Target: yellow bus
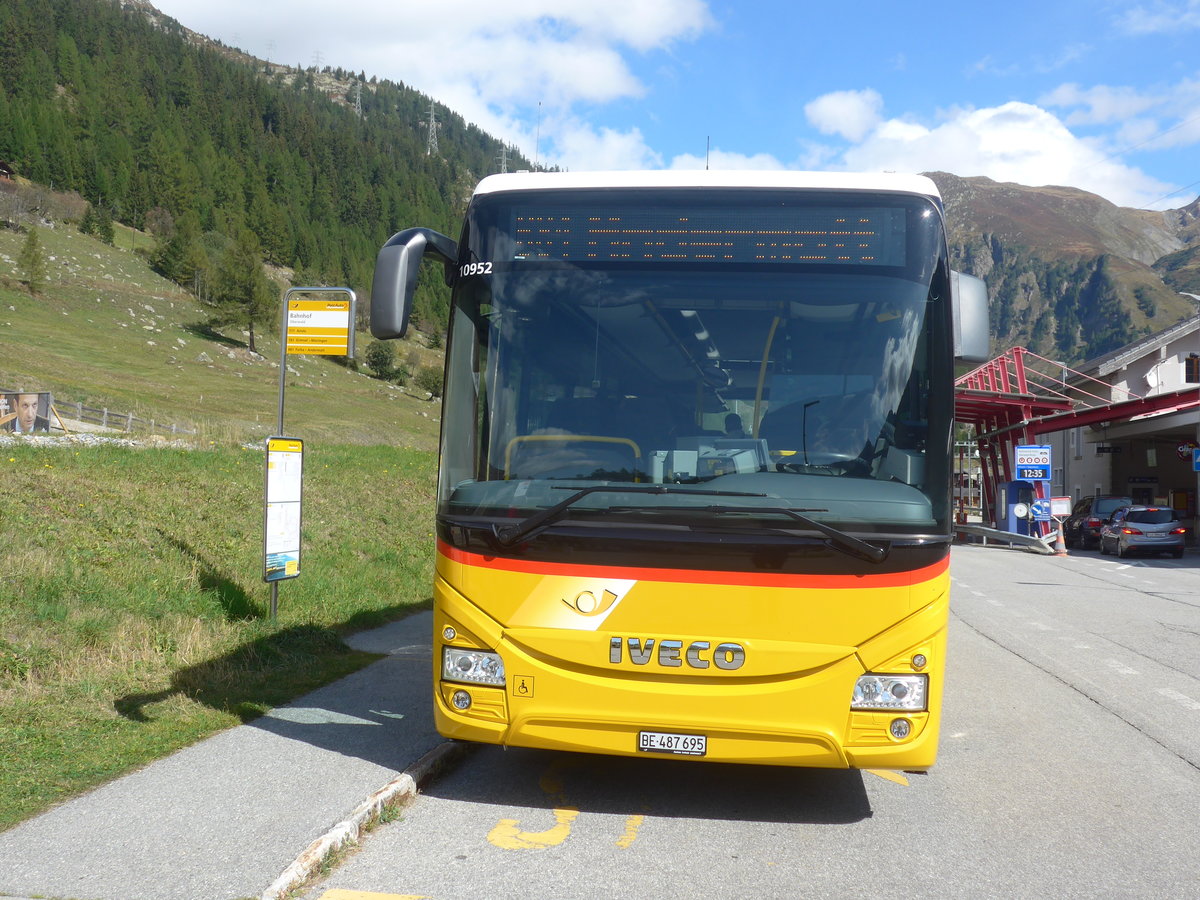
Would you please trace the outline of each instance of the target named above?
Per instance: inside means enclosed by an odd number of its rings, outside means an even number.
[[[370,330],[380,340],[404,335],[421,258],[440,259],[451,291],[436,519],[434,688],[436,728],[448,738],[523,747],[793,766],[925,769],[935,762],[946,659],[951,521],[953,362],[987,359],[987,298],[980,281],[950,271],[942,205],[934,182],[919,175],[700,172],[520,173],[487,177],[475,188],[458,242],[423,227],[399,232],[380,250],[374,277]]]

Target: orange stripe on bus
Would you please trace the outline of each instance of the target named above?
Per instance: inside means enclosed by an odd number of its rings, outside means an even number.
[[[745,586],[803,588],[859,588],[904,586],[929,581],[942,575],[949,569],[949,555],[938,562],[920,569],[879,574],[820,575],[810,574],[776,574],[686,569],[588,565],[532,561],[482,555],[459,549],[439,540],[437,552],[454,563],[475,567],[534,575],[625,579],[629,580]]]

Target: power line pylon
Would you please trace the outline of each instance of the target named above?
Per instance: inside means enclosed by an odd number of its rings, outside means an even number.
[[[439,152],[437,133],[438,127],[433,99],[431,97],[428,125],[427,156],[435,155]]]

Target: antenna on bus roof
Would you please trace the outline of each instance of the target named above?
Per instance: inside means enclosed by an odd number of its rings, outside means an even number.
[[[706,136],[706,165],[705,167],[706,171],[709,170],[709,162],[711,143],[711,136]]]

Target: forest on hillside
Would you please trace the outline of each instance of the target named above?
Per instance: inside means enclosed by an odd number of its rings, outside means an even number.
[[[142,11],[108,0],[6,0],[0,7],[0,161],[29,181],[80,194],[91,206],[92,221],[111,219],[156,235],[155,265],[165,275],[209,301],[219,300],[237,266],[256,259],[293,270],[293,284],[344,284],[367,296],[377,249],[395,231],[419,223],[455,236],[458,221],[475,181],[495,170],[503,144],[444,107],[437,107],[439,153],[426,154],[430,98],[401,84],[338,72],[356,96],[329,97],[316,69],[284,72],[217,46],[193,44],[174,20],[155,23]],[[417,321],[441,330],[448,294],[443,288],[418,292]],[[506,148],[514,166],[529,167],[511,147]],[[432,287],[439,281],[429,266],[421,275]]]

